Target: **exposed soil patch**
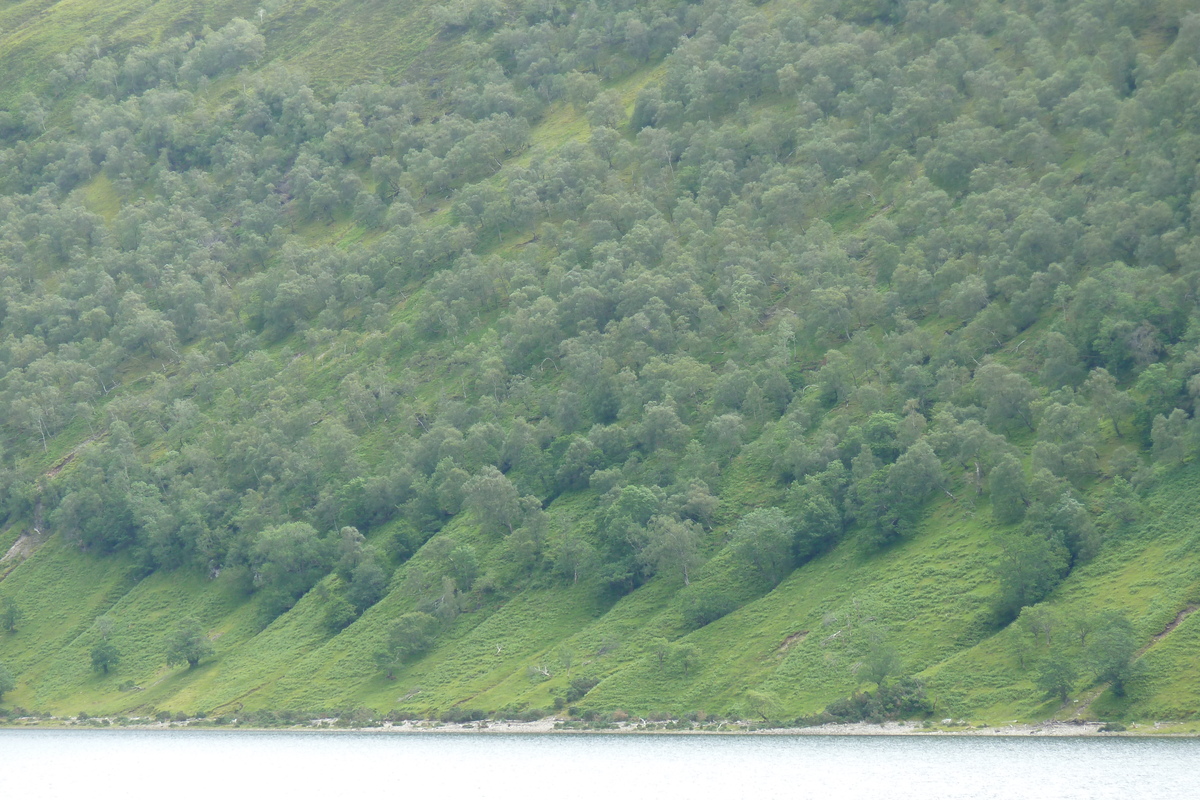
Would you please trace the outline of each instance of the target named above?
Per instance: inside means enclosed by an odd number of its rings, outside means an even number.
[[[792,634],[785,638],[776,651],[781,654],[786,653],[793,645],[803,641],[809,633],[807,629]]]
[[[4,578],[15,566],[28,557],[49,538],[49,532],[45,530],[43,518],[43,507],[40,499],[35,507],[34,518],[34,524],[32,528],[19,536],[10,548],[0,559],[0,579]]]
[[[1169,634],[1185,619],[1197,610],[1200,606],[1196,604],[1191,604],[1181,610],[1172,621],[1165,627],[1163,631],[1152,637],[1152,642],[1157,642]]]
[[[47,471],[46,477],[53,478],[57,476],[70,462],[74,460],[80,451],[87,445],[101,438],[107,434],[101,434],[88,437],[64,456]]]
[[[44,538],[39,534],[31,531],[19,536],[19,537],[0,560],[0,564],[11,562],[19,562],[30,556]]]

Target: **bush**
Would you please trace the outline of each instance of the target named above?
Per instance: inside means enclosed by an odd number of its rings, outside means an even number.
[[[731,598],[722,592],[714,590],[696,591],[684,601],[683,616],[689,627],[695,629],[710,624],[737,609],[737,603]]]
[[[596,686],[600,682],[598,678],[584,677],[579,677],[571,680],[566,695],[566,701],[569,703],[574,702],[582,698]]]
[[[419,715],[407,710],[393,709],[385,715],[384,720],[388,722],[395,723],[402,722],[410,720],[419,719]]]
[[[454,707],[442,713],[439,718],[441,722],[454,723],[460,723],[484,720],[488,717],[487,712],[477,709],[468,709],[460,707]]]
[[[869,722],[878,723],[887,720],[908,719],[925,716],[933,712],[933,705],[926,695],[923,683],[916,678],[905,678],[881,687],[876,693],[858,692],[848,698],[836,701],[828,705],[822,715],[824,722]]]
[[[245,720],[259,727],[268,727],[277,724],[278,720],[274,712],[265,709],[245,714]]]

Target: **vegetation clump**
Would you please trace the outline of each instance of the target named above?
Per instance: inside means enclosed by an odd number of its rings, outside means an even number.
[[[927,695],[922,681],[909,677],[879,687],[875,692],[857,692],[847,698],[833,702],[816,719],[806,720],[810,724],[867,722],[874,723],[889,721],[919,719],[927,717],[934,712],[934,705]]]
[[[917,684],[893,680],[903,661],[954,707],[1026,714],[1091,682],[1109,687],[1102,710],[1195,708],[1163,698],[1183,691],[1190,597],[1200,378],[1200,224],[1196,217],[1200,17],[1178,2],[774,3],[663,0],[408,4],[374,26],[365,5],[334,26],[319,8],[300,39],[289,10],[265,7],[251,21],[164,0],[155,21],[129,21],[97,6],[96,36],[77,42],[55,10],[0,31],[0,119],[0,650],[25,691],[68,708],[135,707],[134,682],[116,699],[100,697],[112,669],[146,686],[161,660],[190,667],[157,690],[216,708],[260,705],[430,708],[432,716],[516,707],[687,708],[753,685],[756,717],[785,718],[870,682],[878,688],[829,707],[844,717],[923,713]],[[1042,611],[1069,605],[1082,622],[1068,638]],[[222,632],[220,669],[190,672],[216,652],[196,618]],[[360,52],[392,71],[359,71]],[[98,611],[122,623],[91,632]]]

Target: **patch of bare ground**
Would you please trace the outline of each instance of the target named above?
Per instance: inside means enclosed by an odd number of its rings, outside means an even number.
[[[47,540],[50,534],[44,529],[42,504],[39,500],[35,508],[34,521],[32,528],[21,534],[4,555],[0,559],[0,581],[17,565],[35,552],[37,548]]]
[[[1159,633],[1153,636],[1150,643],[1147,648],[1156,643],[1168,635],[1180,625],[1184,620],[1198,609],[1200,609],[1200,605],[1196,604],[1190,604],[1179,611],[1175,618]]]
[[[777,653],[781,655],[785,653],[794,645],[804,640],[810,632],[807,630],[803,630],[794,633],[786,637],[777,649]]]

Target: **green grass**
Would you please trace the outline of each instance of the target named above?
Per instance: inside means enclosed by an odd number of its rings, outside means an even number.
[[[785,716],[815,713],[831,700],[865,686],[853,675],[870,631],[881,632],[901,653],[905,672],[925,677],[940,714],[992,723],[1074,716],[1143,720],[1191,718],[1200,706],[1200,688],[1193,682],[1200,644],[1200,615],[1187,616],[1170,634],[1152,642],[1126,698],[1115,698],[1082,672],[1074,697],[1093,701],[1082,709],[1044,701],[1016,657],[1016,630],[993,628],[989,600],[994,588],[989,514],[948,501],[933,506],[918,535],[881,552],[866,553],[855,538],[791,574],[780,586],[703,629],[687,633],[681,617],[682,588],[677,577],[658,578],[609,606],[596,584],[561,585],[540,577],[511,596],[484,596],[440,636],[433,650],[386,679],[373,660],[393,619],[413,606],[402,590],[405,567],[397,574],[391,594],[337,636],[325,631],[320,589],[263,629],[257,601],[247,602],[228,575],[210,581],[196,574],[157,574],[138,580],[129,561],[88,555],[56,536],[0,584],[0,597],[18,597],[27,619],[16,634],[0,635],[0,659],[21,677],[6,703],[59,713],[144,713],[157,709],[235,714],[244,709],[334,709],[359,706],[432,715],[455,705],[492,711],[503,708],[549,708],[568,683],[562,652],[573,653],[572,674],[602,679],[580,705],[603,711],[745,714],[747,691],[768,690],[781,698]],[[1162,512],[1106,546],[1098,559],[1076,570],[1048,601],[1062,612],[1128,608],[1141,641],[1148,644],[1186,607],[1200,599],[1200,570],[1184,555],[1195,546],[1200,527],[1164,521],[1194,519],[1200,498],[1200,470],[1192,466],[1163,478],[1147,505]],[[164,664],[163,640],[177,620],[194,615],[214,639],[217,655],[193,670]],[[104,613],[113,621],[112,639],[123,658],[107,677],[91,670],[89,653],[99,636],[94,620]],[[698,663],[686,675],[673,663],[660,668],[649,646],[657,636],[695,645]],[[550,509],[557,530],[588,526],[595,507],[586,493],[568,496]],[[728,583],[734,565],[721,549],[724,532],[710,537],[717,554],[699,571],[691,591]],[[476,547],[485,566],[499,541],[460,514],[443,533]]]
[[[455,62],[458,40],[443,39],[431,16],[434,2],[387,3],[382,0],[327,2],[311,0],[277,0],[263,3],[232,0],[198,3],[164,3],[151,0],[58,0],[23,0],[0,9],[0,70],[7,78],[0,90],[0,108],[8,106],[24,92],[39,88],[56,63],[55,57],[83,44],[90,36],[97,36],[118,58],[133,47],[150,45],[172,36],[199,33],[206,26],[217,29],[237,16],[254,22],[267,41],[267,61],[305,72],[314,86],[345,86],[357,81],[431,78],[439,76]]]
[[[1195,464],[1163,477],[1146,504],[1147,521],[1106,544],[1098,559],[1076,570],[1047,602],[1066,613],[1128,608],[1145,651],[1144,668],[1123,699],[1081,674],[1074,696],[1084,702],[1064,708],[1042,698],[1016,657],[1017,630],[995,628],[990,608],[994,528],[986,505],[975,507],[968,492],[932,503],[915,537],[868,554],[855,534],[760,597],[743,583],[724,545],[738,510],[779,504],[783,496],[761,447],[750,446],[722,473],[720,492],[725,507],[704,543],[709,560],[686,591],[677,577],[660,577],[613,603],[594,580],[568,586],[538,575],[503,595],[480,595],[439,637],[434,649],[386,678],[373,659],[395,618],[414,607],[402,588],[408,567],[398,570],[388,596],[336,636],[324,628],[325,582],[264,628],[258,599],[245,597],[233,577],[169,572],[140,577],[131,559],[82,553],[60,533],[0,581],[0,598],[16,597],[27,617],[16,634],[0,633],[0,658],[19,678],[4,704],[63,714],[147,713],[155,709],[234,715],[252,709],[332,710],[356,706],[433,715],[457,705],[486,710],[550,707],[572,677],[587,675],[602,681],[579,705],[603,711],[745,714],[747,692],[764,689],[780,697],[785,717],[813,713],[864,684],[853,673],[871,635],[881,635],[899,649],[905,672],[925,678],[939,714],[989,722],[1080,715],[1142,720],[1193,718],[1200,714],[1200,615],[1187,616],[1170,634],[1154,640],[1183,609],[1200,601],[1200,570],[1193,555],[1199,538],[1200,470]],[[262,24],[270,61],[305,70],[318,85],[436,76],[453,65],[459,43],[440,37],[430,16],[433,3],[291,1],[268,4]],[[117,51],[241,16],[254,19],[258,4],[228,2],[182,5],[144,0],[37,2],[25,0],[0,9],[0,68],[9,79],[0,91],[1,107],[41,80],[54,57],[94,34],[116,43]],[[344,332],[314,352],[297,333],[270,347],[271,374],[247,389],[265,396],[277,377],[319,399],[333,396],[344,374],[382,359],[411,371],[416,400],[430,404],[459,393],[469,369],[454,352],[486,334],[484,329],[430,345],[388,335],[376,352],[363,345],[375,335]],[[213,640],[217,654],[194,669],[164,664],[165,636],[184,617],[196,617]],[[584,114],[563,103],[551,108],[531,135],[531,147],[512,164],[588,136]],[[681,608],[686,594],[731,585],[742,606],[699,631],[687,631]],[[550,508],[553,539],[567,530],[595,530],[598,515],[594,494],[564,494]],[[303,226],[306,242],[350,248],[373,235],[346,218]],[[497,537],[480,531],[464,513],[440,533],[476,547],[485,570],[496,563]],[[107,615],[122,662],[109,675],[97,674],[89,664],[100,615]],[[86,207],[110,221],[121,201],[109,180],[99,175],[77,191]],[[79,419],[38,458],[47,471],[63,461],[89,435],[86,422]],[[695,646],[697,663],[686,673],[673,660],[661,665],[650,650],[658,637]],[[640,89],[663,73],[652,64],[610,86],[630,108]],[[855,203],[834,210],[831,220],[840,231],[860,228],[874,212]],[[394,329],[417,320],[425,298],[418,287],[390,313]],[[397,423],[364,433],[367,457],[385,452],[394,441]],[[122,379],[130,390],[158,364],[132,367]],[[0,550],[6,551],[22,529],[14,524],[0,534]],[[237,88],[228,82],[212,86],[210,102]],[[494,250],[508,255],[524,237],[515,237]],[[948,322],[931,316],[922,324],[931,329]],[[449,204],[439,200],[438,217],[449,218]]]

